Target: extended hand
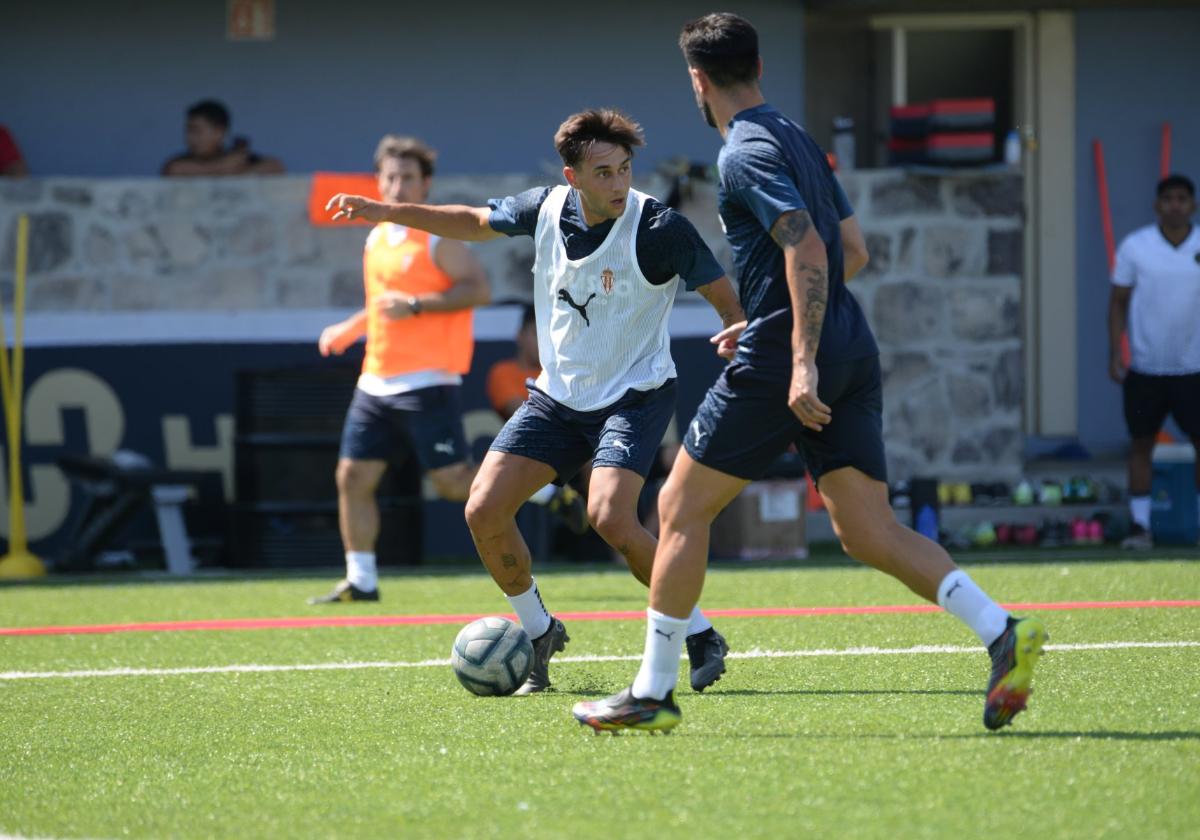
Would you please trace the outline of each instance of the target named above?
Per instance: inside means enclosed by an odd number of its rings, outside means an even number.
[[[818,373],[815,363],[808,361],[794,361],[788,401],[789,407],[806,428],[819,432],[831,419],[831,409],[821,401],[817,395]]]
[[[332,197],[325,207],[326,211],[335,211],[332,220],[347,219],[359,219],[377,223],[385,220],[386,207],[381,203],[362,196],[339,193]]]
[[[1111,379],[1118,384],[1123,383],[1126,377],[1128,371],[1120,355],[1114,355],[1110,357],[1109,374]]]
[[[318,342],[318,348],[321,356],[340,355],[354,343],[360,335],[359,331],[343,322],[325,328],[321,333]]]
[[[710,338],[710,343],[716,345],[716,351],[719,356],[731,362],[735,355],[739,338],[747,325],[747,321],[743,320],[728,326]]]

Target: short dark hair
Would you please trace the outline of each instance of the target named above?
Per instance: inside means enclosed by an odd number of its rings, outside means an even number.
[[[1184,175],[1175,173],[1169,175],[1158,182],[1156,190],[1156,196],[1161,198],[1164,193],[1168,190],[1177,188],[1182,189],[1187,192],[1190,197],[1195,198],[1195,187],[1192,181]]]
[[[376,172],[380,169],[384,158],[391,157],[402,159],[411,159],[417,163],[424,178],[433,177],[437,155],[433,149],[416,138],[389,134],[384,136],[378,144],[374,158]]]
[[[586,159],[597,141],[622,146],[632,156],[634,148],[644,146],[645,142],[641,126],[626,115],[615,109],[602,108],[588,110],[571,115],[559,127],[554,137],[555,147],[566,166],[574,167]]]
[[[679,44],[689,66],[702,70],[716,86],[724,88],[756,81],[758,77],[759,57],[758,37],[755,28],[745,19],[732,13],[712,13],[685,24],[679,38]]]
[[[229,109],[222,103],[214,99],[207,99],[197,102],[188,108],[186,114],[187,118],[200,118],[221,129],[228,129],[231,123]]]

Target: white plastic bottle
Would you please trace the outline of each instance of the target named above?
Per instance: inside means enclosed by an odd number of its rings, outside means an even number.
[[[855,144],[855,121],[850,117],[839,116],[833,118],[833,150],[837,163],[837,169],[843,173],[855,170],[856,149]]]
[[[1021,140],[1018,131],[1014,128],[1008,132],[1005,139],[1004,148],[1004,161],[1006,165],[1017,167],[1021,164],[1022,148]]]

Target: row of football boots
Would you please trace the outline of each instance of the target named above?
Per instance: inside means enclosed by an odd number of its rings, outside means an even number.
[[[1085,476],[1076,476],[1061,482],[1048,480],[1034,482],[1024,478],[1012,487],[1003,482],[984,483],[942,482],[937,486],[940,507],[1006,505],[1031,506],[1035,504],[1051,506],[1079,504],[1111,503],[1121,501],[1121,490],[1112,484],[1097,482]],[[892,488],[893,506],[900,510],[910,507],[909,482],[899,481]]]
[[[1032,523],[994,523],[987,521],[964,526],[952,534],[947,535],[943,541],[952,548],[1010,546],[1034,547],[1095,546],[1119,541],[1123,534],[1106,515],[1099,515],[1091,518],[1076,517],[1071,520],[1053,519],[1045,520],[1040,526]]]
[[[1074,476],[1062,482],[1051,480],[1034,481],[1023,479],[1015,484],[1011,490],[1004,484],[980,485],[968,485],[965,492],[962,484],[952,485],[950,492],[951,504],[1004,505],[1030,506],[1036,504],[1046,506],[1056,506],[1064,504],[1092,504],[1101,500],[1101,496],[1113,496],[1115,489],[1100,484],[1085,476]],[[943,492],[939,486],[939,500]]]

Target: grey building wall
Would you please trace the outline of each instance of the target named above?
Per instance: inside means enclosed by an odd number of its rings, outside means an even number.
[[[0,98],[0,120],[14,132],[35,174],[94,176],[155,175],[164,160],[181,149],[184,107],[205,96],[222,99],[232,108],[234,133],[249,136],[255,149],[281,158],[291,172],[368,169],[377,139],[386,132],[413,132],[439,148],[446,173],[532,173],[558,167],[550,137],[564,116],[587,106],[608,105],[624,108],[643,123],[650,143],[642,158],[649,164],[677,156],[714,161],[720,140],[699,118],[676,41],[682,22],[713,10],[712,4],[680,0],[646,3],[618,0],[601,5],[550,2],[421,4],[300,0],[277,3],[276,40],[264,43],[225,41],[225,2],[64,1],[53,3],[19,3],[6,10],[0,40],[5,82]],[[748,0],[737,9],[759,28],[766,67],[765,90],[777,107],[798,117],[803,113],[803,15],[800,2]]]
[[[309,178],[289,176],[273,178],[191,179],[30,179],[0,183],[0,261],[12,264],[12,231],[19,212],[31,217],[28,337],[33,346],[101,346],[113,343],[156,344],[168,329],[174,342],[314,341],[321,328],[362,305],[361,252],[366,228],[313,228],[305,218]],[[869,267],[851,283],[879,340],[884,380],[885,424],[892,477],[928,474],[972,480],[1017,477],[1021,460],[1022,345],[1019,320],[1022,261],[1022,181],[1015,173],[967,173],[937,177],[878,170],[847,173],[842,178],[873,255]],[[526,236],[479,245],[475,250],[490,274],[496,299],[530,299],[531,242]],[[487,196],[511,194],[534,184],[528,176],[447,176],[436,181],[435,202],[478,204]],[[717,220],[715,186],[699,182],[684,192],[682,208],[727,267],[733,262]],[[480,317],[476,337],[508,339],[514,327],[506,322],[499,334]],[[687,334],[707,336],[717,323],[705,306],[699,307],[709,321],[695,321]],[[661,195],[666,183],[653,177],[640,186]],[[0,290],[11,285],[12,275],[0,268]]]
[[[1170,121],[1173,131],[1172,169],[1200,181],[1200,96],[1195,88],[1200,76],[1200,10],[1096,10],[1076,12],[1077,92],[1077,137],[1076,160],[1079,379],[1079,438],[1095,452],[1124,446],[1127,435],[1122,417],[1119,388],[1108,379],[1106,319],[1109,283],[1091,144],[1094,138],[1103,141],[1116,242],[1136,228],[1153,222],[1154,186],[1159,176],[1160,133],[1163,122]]]

